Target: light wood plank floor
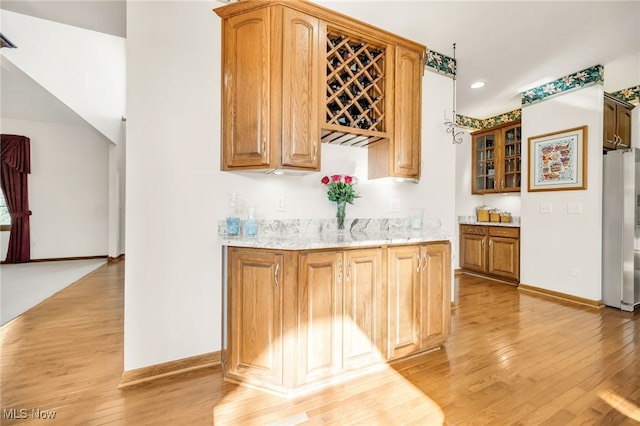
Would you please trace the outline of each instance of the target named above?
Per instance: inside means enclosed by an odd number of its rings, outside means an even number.
[[[452,315],[452,334],[444,349],[394,364],[380,373],[373,374],[291,401],[223,382],[218,367],[121,391],[117,389],[123,366],[123,261],[105,265],[86,278],[74,284],[2,328],[1,391],[2,424],[93,425],[117,425],[306,424],[463,425],[542,424],[553,425],[596,424],[635,425],[640,418],[640,316],[607,308],[598,311],[521,293],[514,287],[464,275],[455,279],[458,304]],[[34,417],[38,408],[42,417],[55,412],[55,419],[45,421]]]

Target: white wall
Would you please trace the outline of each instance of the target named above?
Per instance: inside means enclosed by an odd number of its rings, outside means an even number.
[[[592,300],[601,300],[602,164],[603,106],[603,86],[597,85],[563,94],[523,108],[522,117],[523,142],[534,136],[581,126],[588,125],[588,149],[587,190],[537,192],[527,192],[527,150],[523,150],[522,167],[523,173],[521,247],[521,283]],[[567,206],[569,202],[581,203],[583,214],[567,214]],[[539,213],[541,203],[551,203],[552,214]],[[580,277],[570,275],[569,269],[579,270]]]
[[[31,173],[28,178],[30,209],[33,213],[30,219],[31,245],[31,259],[106,255],[108,247],[108,154],[111,144],[108,140],[89,125],[68,125],[4,118],[2,122],[2,133],[26,135],[31,140]],[[1,258],[5,259],[9,233],[2,232]]]
[[[221,302],[222,284],[221,251],[217,241],[217,221],[225,218],[228,192],[236,192],[246,203],[258,206],[264,218],[329,218],[335,216],[335,205],[326,199],[325,188],[319,183],[323,174],[352,173],[360,178],[357,189],[363,196],[347,208],[347,217],[390,217],[390,197],[398,198],[402,216],[411,207],[424,207],[426,218],[440,218],[444,233],[453,234],[455,227],[455,149],[447,137],[442,121],[444,108],[450,108],[451,80],[441,75],[425,72],[423,98],[423,176],[419,184],[366,181],[366,150],[332,146],[321,147],[322,171],[304,176],[265,176],[261,174],[240,174],[220,171],[220,30],[220,19],[210,10],[221,5],[216,2],[128,2],[128,37],[127,154],[125,314],[125,371],[219,350],[221,346]],[[278,193],[286,196],[286,212],[275,213],[275,200]]]
[[[2,54],[18,67],[115,143],[119,143],[123,133],[121,129],[121,119],[125,114],[125,39],[120,37],[41,19],[1,9],[0,13],[3,32],[11,35],[11,40],[18,45],[18,49],[3,49]]]

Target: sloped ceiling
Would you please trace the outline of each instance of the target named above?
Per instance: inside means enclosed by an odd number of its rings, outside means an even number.
[[[72,110],[27,75],[4,56],[0,56],[1,75],[0,82],[0,90],[2,102],[1,107],[2,116],[7,118],[75,125],[86,124],[84,120]]]
[[[15,12],[40,18],[122,37],[126,37],[126,0],[112,0],[100,1],[86,0],[64,1],[50,0],[42,1],[20,0],[2,0],[1,8]]]

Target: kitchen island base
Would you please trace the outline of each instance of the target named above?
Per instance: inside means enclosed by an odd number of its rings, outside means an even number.
[[[426,241],[419,243],[392,245],[327,248],[312,250],[288,250],[236,247],[226,247],[227,287],[226,324],[222,363],[225,380],[287,397],[293,397],[383,369],[388,362],[435,350],[445,342],[449,332],[451,288],[451,254],[449,241]]]

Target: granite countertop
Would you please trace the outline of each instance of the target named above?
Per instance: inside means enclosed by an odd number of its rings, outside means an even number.
[[[511,227],[520,227],[520,217],[512,217],[512,222],[483,222],[477,221],[476,216],[458,216],[458,224],[476,225],[485,226]]]
[[[331,248],[377,246],[404,244],[413,244],[434,241],[453,240],[453,237],[442,232],[439,219],[426,220],[422,229],[411,229],[408,220],[399,218],[391,219],[387,218],[375,219],[361,218],[346,220],[344,230],[337,230],[335,219],[302,219],[280,220],[260,220],[258,234],[254,236],[247,236],[241,231],[239,236],[228,236],[224,220],[218,223],[219,243],[224,246],[292,250],[299,250]]]
[[[258,235],[254,237],[244,236],[231,237],[225,236],[220,236],[220,243],[225,246],[291,250],[298,250],[351,247],[377,246],[418,243],[436,241],[451,240],[453,237],[429,230],[409,230],[394,232],[352,232],[347,231],[332,231],[316,234],[302,234],[262,236]]]

